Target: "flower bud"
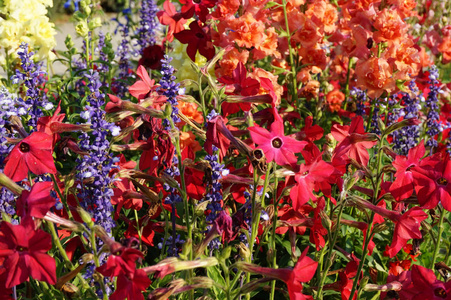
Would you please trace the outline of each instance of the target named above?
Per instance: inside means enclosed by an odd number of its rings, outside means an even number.
[[[84,223],[85,222],[87,225],[89,229],[93,228],[95,224],[94,223],[92,219],[92,216],[86,211],[82,208],[81,207],[77,207],[77,211]]]
[[[91,19],[88,25],[90,30],[94,30],[94,29],[102,26],[101,21],[99,17],[94,17],[96,18]]]
[[[251,254],[249,249],[244,243],[240,242],[240,245],[239,243],[238,248],[240,256],[246,260],[249,258],[250,258]]]
[[[85,20],[81,20],[76,26],[75,29],[76,33],[83,38],[85,38],[87,37],[89,32],[89,28],[87,22]]]

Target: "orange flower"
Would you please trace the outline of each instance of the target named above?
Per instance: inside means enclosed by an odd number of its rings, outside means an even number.
[[[302,47],[299,52],[299,54],[302,58],[302,64],[308,65],[311,66],[316,66],[321,69],[324,70],[326,67],[328,62],[328,58],[326,55],[326,50],[322,49],[317,46],[318,47],[312,48],[308,48]]]
[[[270,27],[266,32],[265,37],[261,44],[256,45],[255,49],[253,51],[252,49],[253,59],[256,60],[262,59],[264,58],[271,55],[279,59],[280,55],[280,54],[278,50],[278,36],[273,27]]]
[[[310,100],[314,98],[317,98],[319,91],[320,84],[319,82],[315,80],[311,80],[300,90],[299,95],[301,98],[305,98],[308,100]]]
[[[244,15],[234,20],[229,23],[231,30],[229,34],[229,38],[235,41],[239,47],[250,48],[255,47],[259,45],[263,42],[265,36],[264,35],[265,26],[263,22],[257,21],[251,13],[247,12]]]
[[[438,46],[438,50],[442,53],[443,57],[442,58],[442,63],[445,64],[449,62],[451,62],[451,39],[450,37],[446,37],[442,40],[444,41]]]
[[[225,16],[228,15],[234,15],[238,10],[240,6],[241,2],[238,0],[219,0],[217,4],[217,9],[213,12],[212,16],[216,18],[220,18]]]
[[[418,14],[415,10],[416,5],[416,1],[412,0],[389,0],[388,3],[395,6],[396,10],[397,9],[400,16],[403,19],[414,16],[417,16]]]
[[[293,40],[297,41],[297,42],[301,43],[302,47],[310,48],[315,46],[323,37],[322,31],[321,33],[319,27],[311,19],[307,17],[303,14],[301,14],[300,17],[301,26],[300,26],[293,36]]]
[[[194,153],[202,149],[198,141],[195,140],[195,135],[190,131],[188,132],[180,131],[180,147],[182,152],[186,147],[189,147],[193,152]]]
[[[220,68],[217,68],[215,72],[216,72],[216,77],[219,78],[224,76],[228,76],[231,77],[233,72],[237,67],[239,62],[246,64],[247,61],[249,56],[249,52],[247,50],[243,50],[241,51],[235,48],[233,48],[233,49],[224,54],[223,58],[219,62]]]
[[[417,75],[419,71],[421,66],[420,64],[421,62],[418,50],[415,47],[415,43],[410,39],[405,39],[398,42],[393,43],[386,53],[387,60],[394,66],[394,69],[398,71],[395,76],[397,80],[409,80]]]
[[[305,14],[312,19],[318,26],[323,26],[325,33],[329,35],[333,33],[336,29],[337,25],[336,24],[338,20],[338,15],[337,10],[335,6],[323,0],[319,1],[315,1],[309,8]]]
[[[283,87],[277,83],[278,78],[279,77],[271,73],[260,68],[254,68],[253,72],[249,73],[249,77],[253,78],[259,81],[260,83],[260,78],[268,78],[271,82],[273,86],[274,91],[277,97],[276,105],[277,107],[280,103],[281,98],[283,91]],[[267,90],[261,86],[258,95],[268,94],[270,91]]]
[[[327,105],[328,103],[328,108],[331,112],[335,112],[340,110],[342,102],[345,100],[345,94],[340,91],[337,89],[335,89],[327,94],[326,99]]]
[[[201,113],[197,110],[198,106],[194,103],[190,102],[183,102],[181,100],[177,106],[180,112],[190,119],[193,120],[199,124],[203,124],[203,117]],[[184,123],[185,122],[180,122],[183,123]]]
[[[357,86],[363,89],[368,89],[368,96],[376,98],[380,96],[385,91],[389,92],[395,91],[396,85],[392,70],[390,66],[386,60],[382,58],[373,57],[367,60],[359,60],[356,65]]]
[[[406,34],[408,25],[399,17],[398,11],[394,10],[385,9],[378,13],[378,14],[373,25],[377,30],[374,34],[374,39],[376,43],[384,41],[393,41],[400,38]]]

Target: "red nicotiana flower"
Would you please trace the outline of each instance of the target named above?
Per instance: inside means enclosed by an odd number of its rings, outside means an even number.
[[[411,169],[419,164],[421,159],[425,154],[425,149],[423,140],[419,145],[409,150],[407,157],[400,155],[396,156],[396,157],[392,164],[396,168],[395,179],[390,188],[390,192],[397,201],[402,201],[400,200],[406,199],[412,195],[414,188],[414,174]]]
[[[167,40],[172,43],[173,40],[173,34],[184,30],[184,25],[189,17],[182,13],[177,13],[174,5],[168,0],[166,0],[163,5],[164,10],[157,13],[157,16],[161,24],[169,26],[167,36]]]
[[[312,297],[302,294],[302,290],[303,288],[302,283],[310,281],[313,277],[315,275],[318,264],[307,256],[308,246],[302,253],[293,269],[288,269],[284,268],[276,269],[261,267],[251,264],[239,262],[240,269],[247,272],[256,273],[269,277],[278,279],[284,281],[287,285],[290,299],[297,300],[312,299]]]
[[[28,176],[28,170],[37,175],[48,173],[56,174],[56,169],[52,154],[53,151],[52,146],[53,137],[43,132],[34,132],[16,145],[8,156],[6,157],[5,162],[4,174],[6,175],[16,182],[24,179]]]
[[[270,126],[270,131],[269,131],[261,127],[256,126],[248,128],[252,139],[264,153],[268,162],[275,161],[275,163],[281,166],[296,164],[297,160],[295,154],[301,151],[305,146],[308,143],[304,141],[298,141],[284,135],[284,127],[282,119],[279,116]]]
[[[107,277],[115,277],[121,275],[121,274],[126,275],[134,272],[135,268],[136,268],[135,263],[139,258],[143,258],[142,252],[136,249],[126,247],[116,242],[112,242],[110,246],[109,244],[111,254],[108,258],[107,262],[101,266],[96,269],[98,272]]]
[[[198,16],[201,21],[205,23],[207,15],[209,14],[209,8],[213,8],[216,4],[217,0],[182,0],[179,2],[183,5],[182,9],[182,13],[186,13],[187,15],[186,16],[188,19],[193,16],[193,12],[194,13]]]
[[[39,218],[43,218],[50,209],[52,207],[55,205],[55,199],[49,194],[53,186],[53,182],[36,182],[32,187],[30,191],[24,190],[21,195],[17,201],[17,214],[21,217],[29,216]]]
[[[129,87],[129,91],[131,95],[135,97],[139,100],[144,99],[154,88],[155,80],[150,79],[148,73],[145,68],[141,65],[138,68],[136,73],[141,80],[139,80]]]
[[[344,125],[344,126],[335,124],[332,128],[331,133],[336,140],[340,142],[337,146],[334,151],[334,156],[342,157],[343,156],[354,159],[359,163],[364,166],[368,165],[369,159],[369,155],[367,149],[371,148],[377,143],[374,138],[370,136],[365,132],[363,124],[363,118],[359,116],[352,119],[351,125]]]
[[[117,278],[117,286],[115,291],[110,297],[111,300],[119,300],[128,299],[145,300],[142,292],[146,290],[151,283],[151,281],[147,275],[146,272],[140,269],[135,269],[134,272],[127,274],[120,274]]]
[[[46,253],[52,248],[51,236],[42,230],[35,230],[35,225],[31,217],[25,217],[19,225],[13,225],[5,221],[1,222],[0,229],[0,256],[5,258],[3,265],[7,272],[6,287],[10,288],[28,280],[29,276],[37,280],[44,281],[52,285],[56,283],[56,264],[54,259]]]
[[[320,190],[326,188],[326,190],[330,188],[328,181],[329,177],[334,173],[335,169],[333,166],[327,163],[322,160],[319,160],[307,165],[304,164],[300,165],[300,170],[296,173],[295,178],[296,183],[294,187],[290,190],[290,197],[292,201],[293,208],[297,210],[311,199],[315,200],[317,199],[313,192],[314,191],[318,192]]]
[[[198,51],[202,55],[208,60],[212,59],[215,54],[215,49],[212,42],[210,37],[199,24],[197,21],[192,21],[189,26],[190,30],[184,30],[174,34],[175,37],[183,44],[188,44],[186,51],[191,60],[195,61],[196,52]]]
[[[435,208],[440,201],[447,211],[451,211],[451,163],[450,156],[446,155],[444,159],[439,159],[439,156],[435,157],[433,156],[423,160],[421,166],[415,167],[411,170],[415,171],[414,177],[416,177],[415,184],[415,190],[420,204],[423,208],[430,209]]]
[[[399,293],[400,299],[406,299],[420,300],[424,299],[433,300],[451,299],[451,281],[443,282],[437,279],[433,271],[424,267],[415,264],[410,271],[403,272],[399,277],[405,277],[405,280],[402,281],[403,285],[402,289]]]

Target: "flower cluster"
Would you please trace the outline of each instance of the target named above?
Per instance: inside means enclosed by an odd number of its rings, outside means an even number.
[[[146,47],[154,45],[156,42],[156,32],[158,23],[157,22],[156,15],[158,11],[158,7],[153,0],[141,0],[140,17],[139,26],[135,33],[137,37],[137,42],[140,47],[140,54],[143,54],[143,52]]]
[[[28,44],[22,43],[18,52],[18,55],[21,61],[22,70],[16,70],[16,74],[12,76],[11,80],[14,84],[23,83],[26,90],[22,100],[25,109],[29,117],[28,124],[32,129],[36,128],[38,119],[43,115],[42,109],[47,111],[53,108],[53,104],[47,100],[47,96],[43,93],[42,94],[40,88],[45,82],[46,72],[42,71],[41,72],[42,64],[35,64],[33,60],[33,52],[29,52]]]
[[[89,81],[87,86],[88,90],[88,105],[84,108],[86,109],[81,115],[90,125],[92,131],[89,136],[85,131],[79,138],[80,140],[79,145],[81,150],[88,153],[77,161],[78,174],[80,193],[78,197],[82,200],[81,203],[83,207],[92,213],[95,221],[100,224],[110,233],[115,224],[112,218],[113,214],[113,207],[110,200],[113,195],[113,191],[111,187],[113,180],[109,175],[115,161],[109,153],[110,144],[107,138],[111,135],[115,136],[119,134],[120,129],[113,124],[105,121],[105,112],[102,107],[105,104],[104,95],[101,91],[101,84],[98,72],[92,70],[85,76]]]
[[[47,16],[47,7],[52,6],[52,1],[46,0],[25,0],[23,1],[4,1],[0,9],[1,18],[0,19],[0,47],[6,49],[8,55],[14,54],[19,46],[23,43],[28,44],[31,49],[38,49],[36,56],[39,61],[47,58],[54,59],[55,55],[52,51],[56,44],[55,36],[56,32],[54,24],[50,22]],[[6,57],[0,56],[0,64],[5,65],[6,61]]]

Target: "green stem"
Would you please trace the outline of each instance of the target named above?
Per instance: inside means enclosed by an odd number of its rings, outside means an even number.
[[[275,177],[277,164],[274,164],[274,180],[273,199],[274,211],[272,229],[271,241],[272,255],[272,263],[271,267],[275,269],[277,266],[277,254],[276,241],[275,236],[276,238],[276,233],[278,214],[277,188],[278,182],[276,175]],[[274,279],[271,283],[271,289],[270,300],[274,300],[275,294],[275,288],[276,282]]]
[[[256,202],[257,204],[256,198],[258,182],[259,177],[257,173],[256,169],[254,169],[253,176],[253,190],[251,202],[251,213],[252,211],[251,220],[251,233],[249,243],[249,249],[251,254],[250,254],[248,258],[248,262],[251,263],[252,261],[252,256],[256,234],[258,231],[258,221],[260,217],[260,212],[256,212]],[[250,273],[246,273],[246,283],[250,283]],[[246,299],[250,299],[250,293],[246,294]]]
[[[363,268],[367,254],[368,246],[371,240],[372,236],[372,232],[375,213],[371,211],[370,222],[367,229],[366,236],[364,243],[364,246],[362,255],[353,284],[349,299],[353,299],[353,297],[357,289],[359,278]],[[381,151],[384,143],[384,137],[382,134],[380,141],[377,154],[378,159],[377,163],[376,182],[373,194],[372,201],[373,204],[377,205],[377,201],[381,183],[383,175],[381,172],[382,166],[382,161],[383,151]],[[372,181],[374,182],[374,178]]]
[[[348,109],[347,108],[349,93],[349,87],[350,75],[350,71],[352,63],[352,59],[350,56],[348,62],[348,67],[346,80],[345,93],[345,99],[344,110]]]
[[[336,228],[334,232],[334,235],[332,239],[329,244],[329,247],[325,262],[325,267],[322,273],[320,281],[318,288],[317,297],[317,299],[322,299],[323,295],[322,294],[323,287],[328,274],[329,270],[332,265],[332,261],[331,260],[333,252],[334,247],[337,241],[340,231],[339,229],[344,207],[344,198],[343,200],[340,196],[340,207],[337,218],[336,224]]]
[[[68,215],[71,220],[74,220],[73,216],[69,207],[67,203],[66,197],[63,197],[62,193],[56,180],[55,176],[52,174],[50,174],[52,180],[54,184],[54,187],[63,204],[64,208],[65,208]]]
[[[434,251],[430,267],[430,269],[433,269],[437,258],[438,253],[440,249],[441,238],[443,231],[443,222],[446,212],[446,210],[445,209],[441,209],[441,213],[439,222],[438,227],[438,235],[437,237]]]
[[[141,250],[142,236],[142,231],[140,227],[139,221],[139,217],[137,212],[138,211],[134,209],[134,214],[136,222],[138,237],[139,235],[139,247],[140,249],[138,250]]]
[[[55,244],[59,251],[65,262],[66,267],[72,271],[74,267],[68,256],[63,246],[62,245],[60,240],[55,229],[54,224],[50,222],[44,221],[49,229],[50,232],[52,236],[54,244]],[[82,274],[77,274],[76,276],[85,288],[89,288],[89,285],[81,275]]]
[[[298,110],[300,107],[300,103],[298,103],[297,84],[296,67],[293,56],[293,50],[291,46],[291,34],[289,29],[289,25],[286,7],[287,3],[286,0],[282,0],[285,21],[285,25],[287,34],[288,45],[289,51],[289,56],[291,69],[292,77],[292,96],[295,103],[299,105]]]
[[[265,200],[266,194],[268,187],[269,183],[270,171],[272,166],[272,162],[270,162],[267,166],[267,168],[265,176],[263,191],[261,199],[261,204],[262,208],[264,208],[266,207]]]

